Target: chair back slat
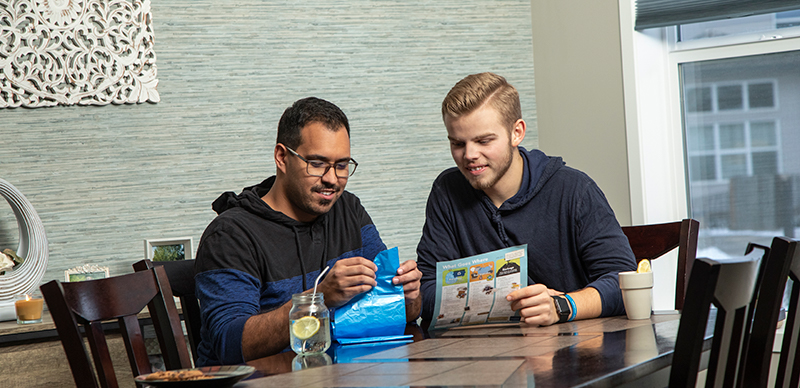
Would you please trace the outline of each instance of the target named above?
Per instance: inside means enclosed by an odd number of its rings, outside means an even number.
[[[129,315],[135,315],[141,312],[158,291],[153,282],[143,282],[138,279],[123,276],[87,281],[63,283],[69,303],[74,313],[79,317],[79,321],[88,322],[104,319],[115,319]]]
[[[760,247],[766,251],[765,258],[760,270],[760,284],[754,301],[755,307],[747,344],[746,355],[742,361],[743,374],[736,386],[757,387],[766,387],[768,383],[770,366],[773,350],[773,345],[785,288],[793,262],[800,262],[795,256],[800,253],[797,248],[798,242],[784,237],[774,237],[770,248]],[[757,245],[749,244],[748,250]]]
[[[638,261],[645,259],[653,260],[671,251],[679,246],[680,236],[680,228],[681,222],[675,222],[671,223],[643,225],[622,227],[623,231],[629,239],[629,243]]]
[[[637,262],[645,259],[654,260],[677,248],[678,252],[678,258],[676,278],[676,285],[675,308],[680,311],[683,307],[688,280],[692,265],[696,256],[699,227],[699,221],[692,219],[685,219],[678,222],[629,226],[622,227],[623,232],[627,237]]]
[[[144,338],[139,324],[138,319],[135,315],[129,315],[119,319],[123,340],[125,343],[129,361],[134,376],[153,372],[152,371],[146,347],[144,343]]]
[[[800,371],[798,347],[798,339],[800,336],[800,309],[798,309],[798,301],[800,298],[800,280],[796,275],[792,277],[795,285],[792,289],[791,298],[781,351],[775,383],[775,387],[796,387],[800,386]]]
[[[702,258],[695,261],[689,282],[687,293],[693,297],[686,300],[680,323],[670,375],[670,387],[695,386],[704,339],[706,323],[708,319],[711,303],[717,306],[715,326],[705,387],[734,386],[741,372],[740,364],[743,354],[745,335],[745,323],[752,301],[761,257],[757,254],[747,256],[719,261]]]
[[[160,319],[162,330],[171,332],[172,336],[164,336],[171,341],[159,340],[163,354],[177,354],[170,369],[189,368],[191,364],[169,285],[164,268],[156,268],[145,271],[103,279],[69,283],[62,283],[56,280],[46,283],[40,287],[54,321],[71,368],[77,387],[117,387],[118,383],[103,329],[102,322],[117,319],[134,376],[152,372],[137,315],[145,307],[174,315],[173,319]],[[93,369],[77,324],[82,324],[94,361]]]
[[[164,303],[165,300],[173,301],[173,294],[170,287],[165,287],[160,294],[157,295],[149,305],[156,333],[160,343],[178,343],[183,344],[181,349],[173,347],[165,349],[162,353],[167,369],[177,369],[192,362],[189,356],[182,330],[178,333],[176,333],[170,328],[175,327],[181,327],[180,318],[177,309],[173,303]],[[162,267],[163,271],[157,271],[155,276],[159,278],[159,284],[169,284],[169,280],[166,267]],[[180,338],[175,338],[178,334]]]
[[[64,292],[61,283],[57,281],[51,281],[41,286],[40,289],[45,299],[63,347],[77,387],[98,387],[95,370],[83,342],[75,315],[71,311],[63,296]]]
[[[100,379],[100,386],[104,388],[118,387],[118,383],[116,378],[110,353],[101,322],[93,321],[84,326],[86,337],[89,344],[97,372]]]
[[[743,342],[746,336],[744,331],[745,321],[752,303],[757,279],[759,266],[762,258],[757,252],[743,258],[727,259],[722,262],[713,303],[718,307],[716,326],[709,363],[706,387],[722,386],[733,387],[741,372],[739,365],[743,357]]]
[[[705,338],[706,329],[711,305],[718,280],[720,269],[719,263],[705,258],[697,258],[693,266],[688,285],[687,292],[694,297],[686,300],[681,316],[673,357],[672,367],[670,371],[669,387],[695,387],[702,353],[702,344]]]
[[[157,266],[161,266],[165,269],[173,295],[180,298],[187,334],[192,355],[192,359],[196,362],[198,353],[197,349],[200,339],[201,320],[199,303],[195,295],[194,264],[195,260],[184,260],[164,262],[153,262],[150,260],[146,259],[133,264],[134,271],[140,271]],[[154,318],[163,314],[155,310]],[[157,334],[160,335],[158,327],[156,327]],[[168,362],[166,356],[164,362]]]
[[[793,282],[787,314],[787,318],[784,327],[784,333],[781,350],[775,382],[775,387],[796,387],[800,386],[800,361],[798,345],[798,339],[800,339],[800,309],[797,308],[800,301],[800,250],[798,241],[792,241],[792,248],[787,249],[787,256],[791,257],[791,264],[789,272],[789,276]]]

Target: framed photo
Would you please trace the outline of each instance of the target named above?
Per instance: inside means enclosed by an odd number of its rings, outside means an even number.
[[[109,268],[105,266],[89,265],[89,264],[84,265],[65,270],[65,282],[74,282],[79,281],[101,279],[109,277]]]
[[[155,261],[166,261],[189,260],[193,259],[193,253],[192,251],[193,241],[190,236],[185,238],[163,239],[144,239],[145,258]]]

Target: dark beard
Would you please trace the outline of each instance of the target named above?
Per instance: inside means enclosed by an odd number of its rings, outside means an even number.
[[[320,192],[326,189],[332,189],[335,193],[340,191],[340,187],[337,185],[328,185],[323,183],[322,185],[316,185],[312,187],[312,191],[315,192]],[[317,203],[322,206],[326,206],[332,203],[333,201],[334,200],[326,199],[320,199]]]

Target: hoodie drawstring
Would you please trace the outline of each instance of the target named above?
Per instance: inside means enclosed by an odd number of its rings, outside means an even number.
[[[294,233],[297,250],[298,258],[299,258],[302,276],[302,291],[308,290],[306,279],[306,273],[299,236],[299,234],[295,226],[291,226]]]
[[[300,266],[302,275],[302,292],[308,289],[306,277],[307,277],[307,272],[306,272],[299,234],[296,227],[292,225],[292,229],[294,233],[298,257],[300,262]],[[327,250],[328,246],[327,244],[323,243],[323,248],[322,257],[319,269],[320,273],[326,266]],[[327,228],[324,228],[325,237],[327,237]],[[312,231],[313,234],[313,228]],[[312,238],[313,241],[313,235]]]

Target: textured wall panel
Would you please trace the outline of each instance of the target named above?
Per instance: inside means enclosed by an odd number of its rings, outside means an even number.
[[[161,102],[157,104],[0,110],[0,176],[15,185],[32,203],[44,223],[50,245],[50,262],[44,281],[62,277],[65,269],[86,263],[110,266],[112,274],[131,272],[130,264],[143,258],[143,239],[192,236],[196,246],[205,227],[215,217],[210,204],[222,191],[237,191],[274,173],[272,155],[278,117],[296,99],[312,95],[332,101],[346,111],[352,126],[352,155],[361,164],[346,188],[361,198],[388,246],[399,246],[401,260],[413,259],[424,219],[424,206],[431,183],[441,170],[453,165],[439,111],[441,101],[451,86],[466,74],[492,70],[507,77],[520,91],[529,130],[524,146],[536,146],[535,109],[529,0],[472,1],[377,1],[359,0],[314,2],[173,0],[152,2]],[[11,209],[0,203],[0,247],[17,247],[18,236]]]

